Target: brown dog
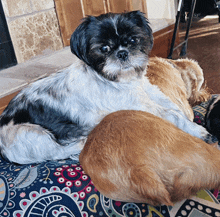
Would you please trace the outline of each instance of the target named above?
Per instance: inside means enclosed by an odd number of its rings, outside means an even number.
[[[169,60],[162,58],[154,57],[149,59],[149,65],[147,71],[147,76],[152,84],[157,85],[163,93],[169,97],[187,116],[192,122],[193,116],[192,106],[208,100],[211,96],[209,92],[207,87],[205,87],[204,82],[203,71],[196,61],[188,59]]]
[[[105,117],[97,127],[91,132],[84,148],[80,155],[80,162],[84,170],[91,178],[95,186],[103,195],[116,200],[136,202],[146,202],[153,205],[158,205],[162,204],[171,205],[175,202],[193,195],[201,189],[213,189],[220,186],[220,151],[205,142],[186,133],[176,127],[167,121],[148,113],[140,111],[118,111]]]

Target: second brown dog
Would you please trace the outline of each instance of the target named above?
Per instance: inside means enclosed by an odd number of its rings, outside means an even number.
[[[167,121],[148,113],[139,111],[119,111],[106,116],[96,128],[92,131],[80,156],[80,162],[84,170],[91,178],[96,188],[105,196],[115,200],[138,202],[146,202],[153,205],[160,205],[162,204],[171,205],[175,202],[189,197],[202,189],[213,189],[220,186],[220,151],[214,147],[182,131]]]
[[[195,60],[189,59],[167,60],[169,59],[154,57],[149,58],[149,63],[147,71],[147,75],[146,75],[151,83],[159,87],[159,89],[175,103],[185,114],[192,122],[194,117],[193,113],[192,106],[194,106],[208,100],[211,96],[210,92],[206,85],[204,81],[203,70]]]

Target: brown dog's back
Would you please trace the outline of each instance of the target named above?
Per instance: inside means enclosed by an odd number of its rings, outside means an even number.
[[[108,197],[116,200],[136,202],[147,202],[153,205],[164,204],[171,205],[172,203],[188,197],[194,194],[201,189],[209,188],[210,189],[220,186],[220,151],[199,139],[192,136],[182,131],[170,123],[160,118],[148,113],[140,111],[119,111],[106,116],[96,128],[92,131],[80,156],[80,162],[84,170],[91,178],[96,188],[103,194]]]
[[[167,60],[169,59],[154,57],[149,58],[149,63],[146,76],[147,76],[151,84],[158,86],[161,91],[184,112],[191,121],[193,121],[193,113],[192,106],[194,106],[208,100],[211,96],[208,89],[204,83],[203,71],[196,61],[189,59]]]

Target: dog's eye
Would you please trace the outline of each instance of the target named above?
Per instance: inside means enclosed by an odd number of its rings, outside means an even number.
[[[129,38],[128,42],[131,44],[137,44],[139,40],[139,39],[135,37],[130,37],[132,38]]]
[[[107,53],[111,51],[111,50],[110,46],[106,45],[100,48],[100,49],[102,53]]]

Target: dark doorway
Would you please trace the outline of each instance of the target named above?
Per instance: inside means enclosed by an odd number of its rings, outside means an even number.
[[[16,59],[15,54],[12,43],[9,33],[5,17],[1,1],[0,2],[0,70],[14,65],[17,64],[17,60]]]

